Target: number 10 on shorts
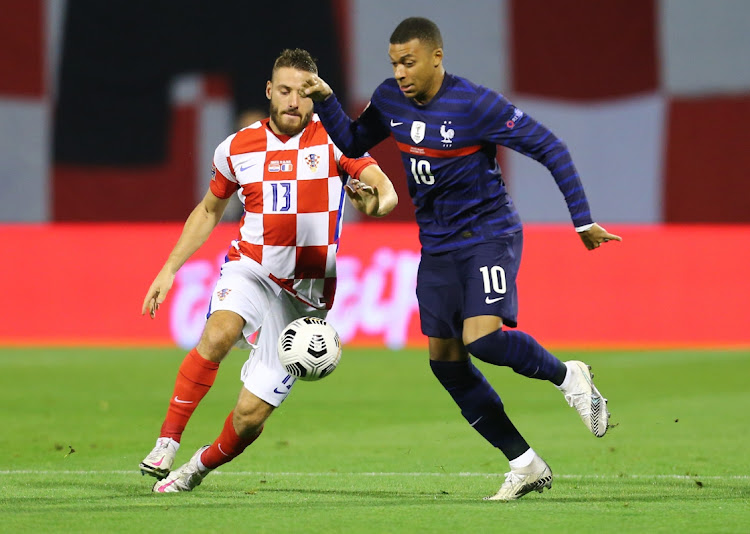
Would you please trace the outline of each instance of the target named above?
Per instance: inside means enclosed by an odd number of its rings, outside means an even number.
[[[481,266],[479,270],[483,277],[484,289],[485,293],[489,294],[493,292],[497,294],[505,294],[507,289],[505,272],[503,268],[499,266],[494,266],[490,267],[486,266]]]

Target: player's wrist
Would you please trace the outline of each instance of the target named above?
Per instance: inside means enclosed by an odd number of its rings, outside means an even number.
[[[325,108],[332,106],[337,100],[335,94],[332,90],[331,93],[326,96],[320,100],[315,101],[315,106],[321,106]]]
[[[595,223],[591,223],[575,227],[576,232],[581,233],[585,232],[592,228],[593,227]]]

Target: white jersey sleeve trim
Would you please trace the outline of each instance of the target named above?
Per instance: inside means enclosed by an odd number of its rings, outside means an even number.
[[[223,142],[219,144],[214,153],[213,164],[220,173],[230,181],[237,183],[236,177],[232,171],[228,162],[228,159],[230,155],[230,145],[236,134],[232,134],[226,138]]]

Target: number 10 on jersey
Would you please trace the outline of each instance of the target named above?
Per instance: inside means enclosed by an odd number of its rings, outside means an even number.
[[[431,172],[429,160],[419,160],[415,158],[410,158],[411,166],[411,172],[413,177],[418,184],[433,185],[435,181],[434,175]]]

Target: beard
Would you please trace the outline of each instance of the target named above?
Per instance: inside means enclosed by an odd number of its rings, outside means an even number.
[[[292,124],[288,124],[289,117],[284,115],[281,110],[271,102],[270,107],[270,120],[283,135],[293,136],[298,134],[307,126],[311,119],[313,111],[308,112],[307,114],[303,115],[296,111],[294,112],[300,117],[300,121]]]

